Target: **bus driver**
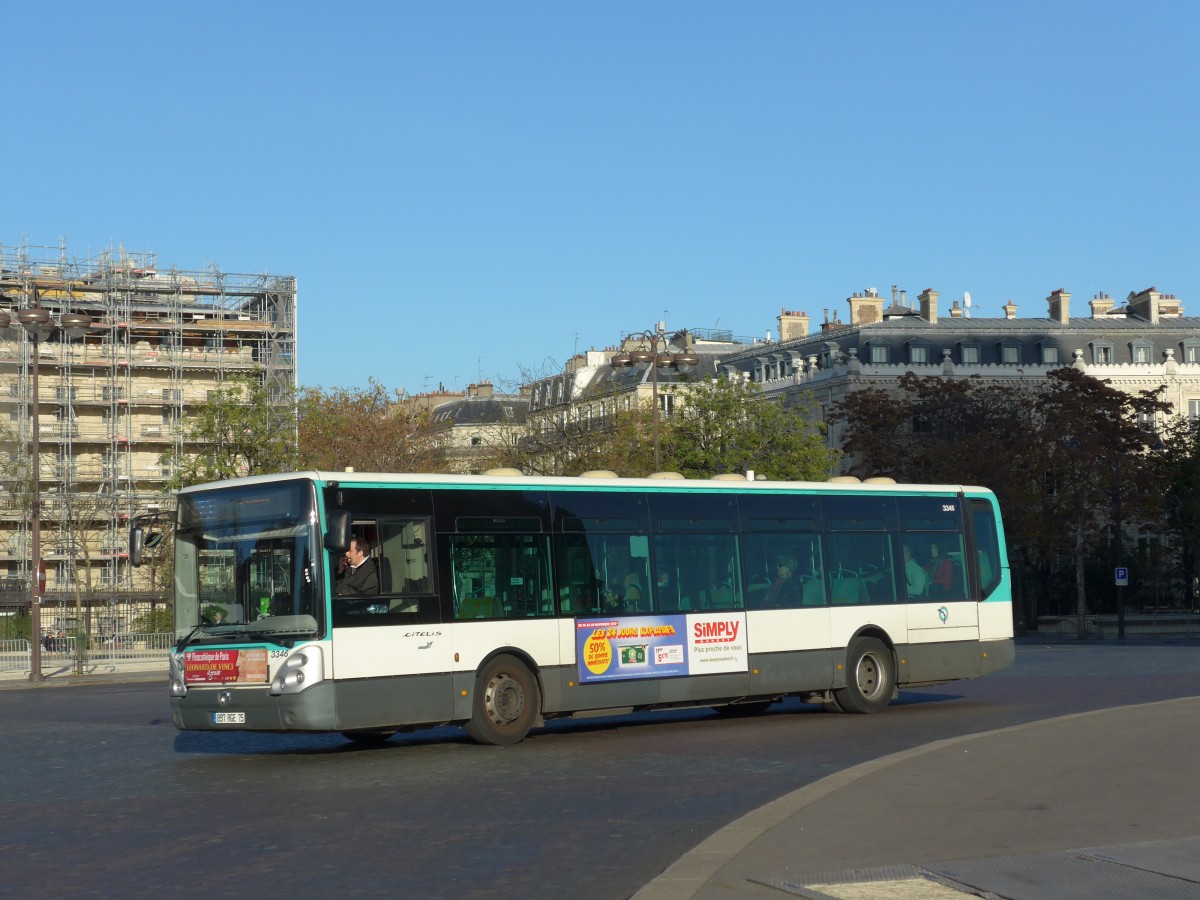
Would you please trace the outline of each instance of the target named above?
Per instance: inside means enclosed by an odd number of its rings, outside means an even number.
[[[369,541],[358,538],[352,538],[348,549],[338,567],[338,578],[335,589],[335,596],[345,596],[378,594],[380,590],[380,583],[375,561],[369,556],[371,548]]]

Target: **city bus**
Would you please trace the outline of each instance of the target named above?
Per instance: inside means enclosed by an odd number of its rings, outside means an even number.
[[[187,488],[179,492],[173,527],[175,644],[168,667],[173,721],[178,729],[337,733],[366,744],[421,727],[460,724],[477,743],[513,745],[548,720],[700,706],[735,715],[757,712],[788,696],[844,713],[873,713],[886,707],[902,688],[980,676],[1009,666],[1014,660],[1011,583],[1001,518],[995,495],[983,487],[911,485],[843,477],[820,483],[771,482],[748,477],[535,477],[504,469],[484,476],[318,472],[250,477]],[[131,561],[167,534],[136,521],[131,531]],[[343,580],[338,575],[356,552],[374,572],[372,578]]]

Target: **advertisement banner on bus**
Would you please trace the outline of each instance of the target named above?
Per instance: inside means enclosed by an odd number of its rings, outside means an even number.
[[[579,682],[584,683],[636,678],[657,678],[747,671],[748,664],[745,613],[715,613],[577,619],[576,645]]]
[[[183,659],[186,684],[217,683],[267,683],[268,665],[267,650],[263,648],[248,648],[237,650],[203,650],[186,652]]]

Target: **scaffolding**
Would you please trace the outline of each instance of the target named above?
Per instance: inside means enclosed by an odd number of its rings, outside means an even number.
[[[230,274],[211,266],[199,271],[159,268],[156,255],[110,248],[92,258],[71,257],[64,243],[58,247],[0,245],[0,307],[14,313],[10,327],[0,330],[0,440],[6,465],[0,473],[0,615],[27,607],[32,574],[28,490],[32,471],[39,477],[42,515],[42,551],[48,577],[43,614],[54,617],[48,628],[72,631],[78,599],[102,610],[102,629],[118,632],[162,586],[148,584],[146,573],[128,566],[126,534],[131,515],[171,508],[169,451],[187,453],[186,414],[233,378],[251,378],[267,386],[282,424],[290,419],[296,386],[296,284],[294,276]],[[70,312],[90,315],[93,325],[84,337],[70,337],[60,328],[38,342],[39,460],[31,461],[32,357],[35,344],[16,321],[15,312],[35,299],[57,320]]]

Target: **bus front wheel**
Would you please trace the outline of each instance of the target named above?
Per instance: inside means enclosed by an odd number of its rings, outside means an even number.
[[[471,719],[466,724],[466,732],[476,743],[494,745],[509,745],[518,743],[526,737],[536,720],[539,706],[539,697],[536,679],[526,666],[515,657],[502,655],[490,661],[482,670],[476,680]]]
[[[837,707],[848,713],[872,713],[884,709],[890,702],[895,689],[895,672],[893,659],[890,650],[880,641],[873,638],[857,638],[849,645],[847,655],[847,685],[833,692]]]

